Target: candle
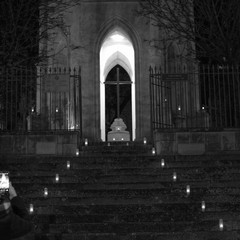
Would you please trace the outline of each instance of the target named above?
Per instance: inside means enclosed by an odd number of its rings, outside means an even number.
[[[48,197],[48,188],[44,188],[44,196],[45,198]]]
[[[79,156],[79,149],[77,147],[76,152],[76,156]]]
[[[156,153],[154,146],[152,149],[152,155],[155,155]]]
[[[162,168],[165,167],[165,160],[163,159],[161,159],[161,166]]]
[[[206,205],[205,206],[205,201],[202,201],[201,205],[202,211],[203,213],[205,211]]]
[[[30,204],[29,207],[29,212],[31,215],[34,211],[34,209],[33,204]]]
[[[186,192],[188,196],[190,193],[190,186],[188,184],[186,187]]]
[[[223,220],[224,219],[219,219],[219,227],[220,231],[222,231],[224,227]]]
[[[67,161],[67,169],[70,169],[71,163],[70,165],[70,161]]]
[[[147,143],[147,138],[145,136],[143,139],[143,144],[146,145]]]
[[[88,139],[86,137],[85,142],[85,146],[88,146]]]
[[[55,179],[56,183],[60,182],[59,181],[59,174],[56,174]]]
[[[177,173],[175,171],[173,174],[173,181],[175,182],[177,179]]]

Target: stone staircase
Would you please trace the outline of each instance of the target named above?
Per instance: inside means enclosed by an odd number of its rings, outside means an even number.
[[[235,240],[240,239],[240,154],[229,154],[197,156],[157,156],[151,154],[151,146],[138,143],[108,145],[101,143],[83,147],[78,156],[21,156],[1,156],[0,169],[9,171],[11,180],[18,193],[23,197],[28,207],[32,204],[33,208],[32,219],[35,226],[34,232],[23,238],[29,240],[122,240],[215,240]],[[59,180],[55,181],[57,173]],[[44,189],[48,194],[44,196]],[[223,222],[223,229],[219,228]]]

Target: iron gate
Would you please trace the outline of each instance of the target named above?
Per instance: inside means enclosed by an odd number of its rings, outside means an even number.
[[[151,111],[151,116],[152,130],[159,129],[183,129],[220,130],[226,128],[240,128],[240,92],[239,71],[239,67],[219,66],[210,67],[208,66],[201,66],[194,72],[183,72],[171,74],[164,73],[159,69],[150,68],[150,89]]]
[[[33,68],[29,69],[23,68],[4,68],[0,70],[0,82],[1,86],[0,91],[0,131],[57,131],[82,130],[82,125],[81,82],[80,69],[72,69],[68,71],[65,69],[41,69]]]

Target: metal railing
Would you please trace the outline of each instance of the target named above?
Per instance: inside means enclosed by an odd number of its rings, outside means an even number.
[[[204,66],[202,65],[193,72],[181,71],[174,73],[164,73],[159,69],[150,68],[150,88],[151,114],[152,130],[159,129],[181,129],[185,130],[190,129],[213,130],[221,130],[225,128],[240,128],[240,89],[239,74],[240,67],[228,66]]]
[[[76,130],[81,131],[82,126],[81,85],[80,69],[46,69],[34,68],[30,69],[22,68],[2,68],[0,71],[0,131],[24,131],[63,131]]]

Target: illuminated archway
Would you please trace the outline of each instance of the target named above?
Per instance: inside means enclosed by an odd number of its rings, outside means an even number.
[[[136,136],[136,131],[135,133],[136,125],[136,111],[135,88],[135,55],[133,45],[129,37],[123,30],[119,28],[115,28],[106,36],[101,46],[100,53],[100,120],[101,134],[101,138],[104,142],[106,140],[105,125],[105,86],[105,82],[107,75],[112,68],[118,64],[126,70],[130,77],[132,83],[131,86],[132,122],[132,140],[135,140]]]

